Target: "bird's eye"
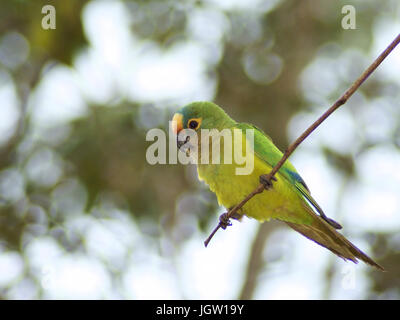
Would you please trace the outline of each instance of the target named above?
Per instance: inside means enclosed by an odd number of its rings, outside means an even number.
[[[193,120],[189,122],[189,128],[194,129],[196,129],[198,125],[198,122],[195,120]]]
[[[188,128],[195,130],[200,126],[201,120],[199,119],[190,119],[188,122]]]

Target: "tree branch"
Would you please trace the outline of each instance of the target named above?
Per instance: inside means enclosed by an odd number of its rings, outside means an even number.
[[[309,127],[288,147],[280,160],[269,173],[263,176],[264,181],[267,181],[268,187],[262,183],[239,203],[225,214],[225,222],[221,221],[219,223],[204,243],[206,247],[218,230],[222,227],[225,229],[227,225],[226,221],[227,221],[252,198],[257,194],[261,193],[266,189],[272,188],[272,180],[274,180],[274,176],[289,157],[301,143],[327,118],[336,110],[347,102],[347,101],[362,84],[381,63],[393,50],[400,42],[400,34],[395,38],[392,42],[378,57],[361,75],[360,77],[355,80],[351,86],[328,110]]]

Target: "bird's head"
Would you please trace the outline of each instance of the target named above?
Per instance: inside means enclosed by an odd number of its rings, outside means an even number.
[[[179,134],[180,131],[184,129],[191,129],[197,131],[201,129],[216,129],[221,130],[234,122],[225,112],[224,110],[217,105],[211,102],[194,102],[187,105],[177,111],[173,117],[173,128],[175,134]]]

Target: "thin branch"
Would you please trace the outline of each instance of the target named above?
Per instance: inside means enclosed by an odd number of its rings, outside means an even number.
[[[265,184],[260,183],[260,185],[237,205],[227,212],[224,219],[228,220],[252,198],[256,195],[271,187],[274,176],[279,170],[285,162],[300,144],[302,142],[327,118],[336,110],[347,102],[347,101],[362,84],[381,63],[393,50],[400,42],[400,33],[393,41],[378,57],[361,75],[341,97],[319,118],[300,136],[288,147],[280,160],[269,173],[263,176],[264,180],[270,185],[266,187]],[[217,226],[206,240],[204,243],[206,247],[219,228],[226,228],[227,224],[220,220],[219,224]]]

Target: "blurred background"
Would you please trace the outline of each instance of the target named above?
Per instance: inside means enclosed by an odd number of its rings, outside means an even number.
[[[168,129],[168,121],[179,107],[196,100],[210,100],[220,105],[237,121],[253,123],[267,132],[282,151],[335,101],[400,31],[400,4],[398,0],[318,1],[274,0],[135,1],[31,0],[1,0],[0,5],[0,299],[305,299],[400,299],[400,291],[400,48],[396,49],[347,103],[327,120],[300,146],[291,159],[325,212],[344,226],[342,233],[387,269],[385,274],[362,264],[347,263],[278,222],[260,223],[246,218],[224,231],[219,231],[206,249],[203,244],[224,210],[218,206],[215,196],[198,180],[194,166],[147,164],[145,152],[151,143],[144,138],[150,128]],[[352,4],[356,11],[356,29],[342,29],[342,6]],[[41,24],[49,12],[41,10],[47,3],[55,7],[56,29],[44,29]]]

